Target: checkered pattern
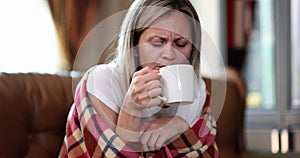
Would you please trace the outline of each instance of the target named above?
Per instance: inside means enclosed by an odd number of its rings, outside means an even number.
[[[135,152],[130,149],[129,145],[125,144],[115,132],[108,127],[97,113],[87,96],[86,83],[88,76],[88,72],[82,79],[76,91],[74,104],[70,110],[67,122],[66,130],[66,134],[63,145],[61,149],[59,157],[64,158],[72,158],[103,157],[127,157],[131,158],[146,157],[188,157],[219,158],[219,153],[215,142],[216,128],[216,124],[211,115],[210,110],[209,96],[207,96],[206,102],[201,117],[194,126],[186,131],[169,144],[161,148],[161,150],[153,152]]]

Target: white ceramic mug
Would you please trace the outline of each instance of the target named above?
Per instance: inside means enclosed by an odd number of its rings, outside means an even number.
[[[177,64],[175,65],[171,65],[164,67],[160,68],[159,73],[161,77],[162,89],[162,96],[158,96],[166,103],[164,104],[181,103],[192,103],[194,100],[194,83],[195,77],[194,70],[192,65],[184,64]]]

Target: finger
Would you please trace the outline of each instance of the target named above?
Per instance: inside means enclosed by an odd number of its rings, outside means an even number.
[[[154,70],[147,66],[138,71],[133,74],[133,77],[138,76],[144,75],[152,72],[156,72],[158,70]]]
[[[162,91],[162,89],[160,87],[160,83],[158,82],[153,82],[153,86],[150,88],[145,88],[137,87],[135,90],[134,95],[136,99],[137,102],[146,107],[155,106],[160,104],[161,102],[162,101],[155,98],[160,95],[161,95]],[[152,90],[147,90],[150,89]]]
[[[157,98],[151,98],[151,99],[148,104],[147,107],[157,106],[161,106],[163,102],[160,98],[156,97]]]
[[[159,98],[158,97],[154,98],[150,98],[148,94],[143,96],[140,95],[138,98],[132,99],[132,102],[136,104],[138,106],[142,108],[147,108],[155,106],[162,106],[163,101]]]
[[[159,68],[165,66],[161,64],[156,62],[148,62],[143,64],[142,63],[142,67],[147,67],[145,66],[152,68],[150,69],[154,69],[158,70]]]
[[[133,77],[131,85],[132,84],[136,86],[136,87],[140,87],[144,88],[144,87],[148,86],[147,89],[150,85],[151,87],[152,81],[156,81],[154,82],[156,83],[160,82],[160,75],[159,77],[158,73],[148,73],[150,74],[140,75],[142,76],[137,76]]]
[[[152,150],[158,149],[157,147],[156,149],[156,144],[159,137],[161,133],[157,131],[153,131],[155,132],[150,132],[152,133],[151,136],[150,136],[147,144],[149,149]]]
[[[161,91],[161,86],[160,81],[156,80],[154,80],[149,82],[145,85],[136,86],[135,88],[135,92],[139,93],[139,99],[149,99],[161,94],[158,92]],[[158,93],[159,93],[159,94],[155,94]]]
[[[146,83],[146,88],[147,86],[149,91],[150,90],[161,87],[161,83],[159,79],[155,79],[157,80],[153,80]]]
[[[147,149],[150,150],[154,150],[159,149],[162,145],[159,146],[158,144],[162,144],[161,142],[157,143],[159,137],[162,137],[159,135],[163,135],[163,131],[158,128],[159,126],[157,124],[153,124],[153,121],[148,121],[150,122],[145,122],[141,129],[143,132],[143,133],[140,138],[140,142],[141,141],[143,145],[147,146]]]
[[[151,72],[150,73],[143,75],[142,81],[143,79],[144,83],[150,84],[152,80],[153,81],[160,82],[160,76],[157,74],[159,73]]]
[[[150,98],[154,98],[162,94],[162,89],[159,87],[156,88],[148,91],[148,95]]]
[[[148,143],[148,141],[151,135],[151,132],[143,132],[140,138],[141,145],[142,143],[144,147],[144,150],[149,150]]]
[[[150,151],[149,147],[148,146],[143,144],[143,151],[145,152]]]
[[[131,91],[133,92],[132,95],[137,96],[134,98],[143,99],[147,99],[148,95],[149,95],[148,91],[161,86],[161,84],[159,80],[153,80],[147,83],[144,83],[148,80],[146,79],[142,79],[145,77],[140,76],[135,78],[134,78],[131,86],[130,87]],[[147,94],[142,94],[142,93],[146,93]]]
[[[149,137],[148,133],[149,135],[155,125],[154,126],[153,121],[148,121],[144,122],[140,128],[140,139],[144,138],[142,137],[147,138],[148,135]]]
[[[150,81],[152,82],[145,84],[147,85],[137,87],[136,90],[136,92],[138,92],[140,96],[139,99],[150,99],[157,96],[158,94],[159,96],[161,92],[160,88],[161,90],[160,86],[160,82],[157,80],[153,81]]]
[[[156,149],[160,149],[164,144],[166,140],[167,139],[165,134],[163,134],[159,135],[159,137],[157,139],[155,146]]]

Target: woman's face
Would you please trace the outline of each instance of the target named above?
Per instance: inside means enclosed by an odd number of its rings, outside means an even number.
[[[188,60],[191,54],[192,49],[191,38],[191,26],[188,19],[184,14],[177,12],[173,12],[163,16],[159,18],[150,25],[150,27],[143,31],[140,37],[138,44],[138,53],[141,65],[146,65],[150,63],[157,63],[162,66],[170,65],[175,64],[184,64],[182,63],[188,64],[189,62]]]

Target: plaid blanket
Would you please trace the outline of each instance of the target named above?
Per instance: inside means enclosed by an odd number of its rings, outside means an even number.
[[[74,103],[70,110],[66,126],[66,133],[59,157],[65,158],[72,157],[70,158],[107,157],[127,157],[131,158],[140,157],[189,157],[218,158],[219,154],[215,141],[216,129],[216,124],[211,115],[210,108],[209,97],[208,95],[206,100],[202,115],[194,126],[186,131],[173,141],[167,145],[163,146],[159,151],[141,152],[136,152],[131,149],[129,145],[124,142],[113,130],[108,127],[97,113],[87,96],[86,83],[88,76],[88,72],[80,82],[76,90]]]

